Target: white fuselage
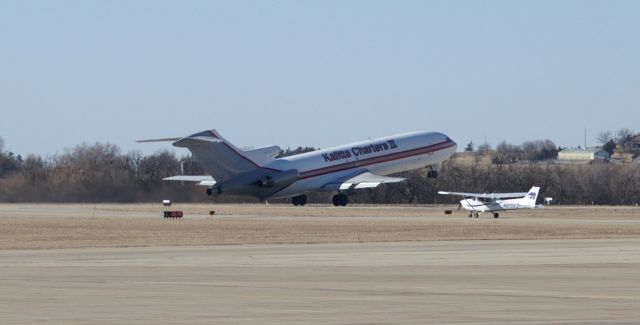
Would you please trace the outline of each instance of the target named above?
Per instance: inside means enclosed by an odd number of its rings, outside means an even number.
[[[526,198],[506,199],[494,199],[472,198],[466,198],[460,201],[461,206],[466,210],[473,212],[491,212],[509,210],[522,209],[526,209],[534,207],[530,203]]]
[[[379,175],[386,175],[436,165],[449,158],[457,149],[457,144],[444,134],[436,132],[412,132],[339,146],[292,156],[273,160],[262,167],[277,170],[297,169],[301,176],[293,183],[273,195],[274,198],[290,197],[312,191],[328,190],[325,185],[341,177],[356,174],[361,171],[367,171]]]

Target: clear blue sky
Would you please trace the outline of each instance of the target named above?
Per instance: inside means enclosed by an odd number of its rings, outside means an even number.
[[[640,1],[165,1],[0,1],[0,134],[8,151],[49,155],[81,143],[111,142],[126,150],[154,151],[163,145],[133,143],[135,139],[186,135],[213,127],[238,146],[280,145],[284,147],[302,145],[323,147],[406,131],[435,130],[447,133],[463,147],[467,142],[496,144],[503,140],[519,145],[522,141],[548,138],[563,146],[581,145],[586,127],[590,145],[599,131],[625,128],[640,131]]]

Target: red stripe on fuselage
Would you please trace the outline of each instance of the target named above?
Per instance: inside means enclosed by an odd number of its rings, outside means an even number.
[[[371,165],[410,157],[429,153],[448,148],[449,148],[455,145],[451,142],[445,142],[424,147],[416,148],[381,156],[373,157],[357,161],[353,161],[340,164],[306,171],[302,172],[299,179],[304,179],[355,168],[363,167]]]

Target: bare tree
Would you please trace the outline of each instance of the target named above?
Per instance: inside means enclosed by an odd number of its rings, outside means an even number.
[[[499,165],[504,164],[514,163],[518,161],[521,155],[522,150],[516,145],[510,144],[503,140],[496,148],[496,153],[492,160],[494,163]]]
[[[613,135],[611,131],[603,131],[598,134],[595,139],[601,144],[604,145],[608,143],[609,141],[613,139]]]
[[[310,152],[317,150],[316,148],[312,147],[306,147],[308,146],[302,147],[300,146],[294,149],[288,148],[285,150],[281,150],[279,154],[275,158],[280,158],[284,157],[291,156],[303,153]]]
[[[540,150],[542,151],[543,158],[544,160],[557,158],[558,154],[558,148],[554,142],[548,139],[547,139],[542,142]]]
[[[477,153],[482,156],[486,155],[487,154],[491,151],[491,147],[490,145],[485,143],[486,144],[483,144],[479,145],[477,149]]]
[[[616,139],[618,142],[623,141],[633,135],[633,131],[627,128],[622,128],[617,132],[616,137],[617,135]]]
[[[631,149],[631,142],[633,135],[633,131],[627,128],[622,128],[617,132],[616,137],[616,142],[620,145],[622,146],[623,150],[628,151],[632,150]]]
[[[524,160],[525,159],[529,161],[534,161],[541,160],[541,158],[539,154],[540,150],[538,148],[538,144],[535,142],[529,141],[525,141],[522,146]]]
[[[4,177],[18,171],[21,167],[23,163],[23,159],[19,154],[17,155],[12,152],[8,152],[8,153],[4,151],[4,141],[0,136],[0,177]]]

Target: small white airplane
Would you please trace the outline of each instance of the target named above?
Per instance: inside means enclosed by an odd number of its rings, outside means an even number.
[[[491,212],[495,219],[499,217],[498,211],[512,210],[517,209],[528,209],[541,208],[542,206],[536,204],[537,199],[540,187],[534,186],[528,192],[510,193],[494,193],[490,194],[455,192],[439,191],[438,194],[445,195],[454,195],[464,197],[460,202],[461,207],[470,212],[468,216],[477,218],[484,212]]]
[[[373,188],[381,184],[403,181],[404,178],[383,176],[413,169],[428,168],[428,177],[437,177],[437,171],[433,169],[456,152],[457,144],[444,134],[436,132],[412,132],[339,146],[276,159],[280,151],[279,146],[273,146],[245,151],[238,148],[226,140],[215,130],[201,132],[182,138],[169,138],[137,141],[142,142],[173,141],[174,146],[188,148],[197,160],[202,163],[208,175],[196,176],[181,175],[165,178],[164,180],[197,182],[197,185],[207,186],[206,194],[211,195],[229,194],[254,196],[261,199],[290,197],[293,205],[305,205],[307,201],[306,193],[316,191],[336,191],[332,201],[335,206],[345,206],[348,202],[347,194],[351,193],[354,189]]]

